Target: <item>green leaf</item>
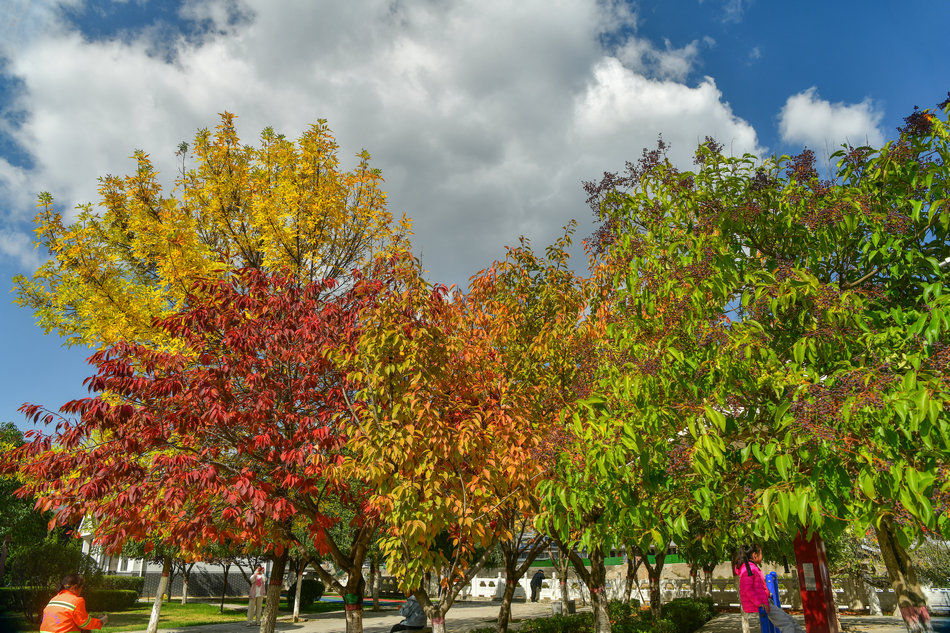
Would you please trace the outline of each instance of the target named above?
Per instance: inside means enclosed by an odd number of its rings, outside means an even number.
[[[804,359],[806,344],[805,340],[799,340],[793,345],[792,350],[792,354],[794,362],[798,365],[801,365]]]
[[[789,455],[785,454],[777,456],[774,461],[779,473],[783,479],[788,479],[789,467],[791,463],[791,459]]]
[[[723,414],[720,412],[707,405],[705,408],[706,417],[721,431],[725,431],[726,425],[726,420]]]
[[[862,490],[869,499],[874,500],[876,496],[874,484],[874,478],[872,474],[862,470],[859,474],[858,478],[858,482]]]
[[[806,514],[808,506],[808,495],[807,491],[802,491],[798,497],[798,516],[801,522],[805,523],[806,518],[807,514]]]

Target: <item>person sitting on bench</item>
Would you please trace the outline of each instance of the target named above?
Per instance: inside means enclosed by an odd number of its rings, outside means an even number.
[[[413,594],[408,594],[406,603],[400,608],[399,613],[404,618],[401,622],[396,624],[391,628],[390,633],[394,633],[405,630],[417,630],[422,629],[426,626],[427,618],[425,613]]]

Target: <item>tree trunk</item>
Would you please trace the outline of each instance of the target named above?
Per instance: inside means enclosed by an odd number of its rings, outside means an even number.
[[[525,524],[522,523],[521,531],[515,532],[514,538],[501,543],[501,548],[504,560],[505,572],[505,590],[503,594],[496,627],[499,633],[507,633],[511,610],[511,604],[521,578],[527,573],[539,554],[543,551],[545,541],[537,537],[530,540],[525,548],[524,540]],[[519,560],[523,555],[524,559],[519,564]],[[510,527],[515,528],[513,521]]]
[[[750,623],[748,614],[741,608],[741,599],[740,602],[739,608],[741,627],[741,633],[750,633]],[[735,588],[737,599],[740,594],[740,580],[738,575],[734,575]]]
[[[186,605],[188,598],[188,590],[191,572],[194,566],[193,562],[183,569],[183,588],[181,602],[182,605]]]
[[[431,623],[433,633],[440,632],[445,633],[445,615],[454,603],[455,599],[465,586],[469,584],[474,576],[482,569],[489,559],[497,542],[493,540],[485,549],[480,558],[469,566],[460,577],[453,573],[450,577],[450,582],[438,599],[438,603],[433,603],[429,593],[425,590],[428,583],[424,583],[413,593]]]
[[[556,551],[553,547],[549,550],[552,563],[555,567],[559,588],[560,598],[562,605],[562,614],[566,615],[568,612],[569,593],[567,583],[568,574],[570,563],[569,559],[566,553],[558,546]],[[557,555],[554,554],[557,550]]]
[[[225,599],[228,589],[229,570],[232,563],[228,562],[222,564],[224,571],[223,587],[221,597],[219,612],[223,613]]]
[[[879,599],[877,595],[877,588],[862,578],[862,582],[867,596],[867,604],[870,615],[878,616],[882,615],[882,611]]]
[[[168,601],[171,602],[172,595],[172,588],[175,576],[175,571],[174,560],[169,569],[167,588],[166,595],[163,599],[167,598]]]
[[[261,620],[260,633],[273,633],[276,623],[279,607],[279,603],[288,557],[288,553],[285,549],[274,561],[268,586],[265,600],[264,611],[264,615]]]
[[[749,620],[751,616],[744,611],[740,608],[741,632],[744,633],[750,633],[751,627]]]
[[[157,632],[164,594],[169,583],[169,578],[172,562],[171,557],[165,557],[163,563],[162,574],[156,594],[146,631],[146,633],[155,633]]]
[[[346,629],[347,633],[360,633],[363,629],[363,618],[362,605],[346,605],[345,617],[346,619]]]
[[[349,570],[348,573],[347,583],[345,587],[344,599],[346,615],[346,629],[347,633],[362,633],[363,629],[363,600],[365,592],[365,580],[362,574],[362,560],[359,566]]]
[[[0,549],[0,586],[2,586],[2,579],[4,574],[6,561],[8,552],[8,545],[11,537],[8,533],[4,538],[2,546]]]
[[[884,518],[876,529],[877,538],[896,598],[900,614],[909,632],[932,631],[926,597],[920,586],[911,560],[897,539],[893,525],[889,518]]]
[[[611,625],[607,608],[607,599],[605,587],[606,580],[605,556],[602,547],[597,547],[590,550],[589,557],[591,566],[588,586],[590,594],[594,618],[594,633],[611,633]]]
[[[295,623],[299,622],[299,618],[303,579],[303,572],[306,567],[308,562],[306,557],[301,557],[298,561],[296,571],[295,596],[292,621]]]
[[[665,550],[656,552],[655,558],[655,562],[652,567],[647,563],[646,564],[648,571],[650,586],[650,607],[654,620],[658,621],[661,616],[662,599],[661,580],[661,576],[666,554]]]
[[[627,558],[625,580],[625,602],[629,603],[631,599],[634,583],[637,582],[637,572],[643,561],[627,547]]]
[[[506,582],[497,619],[496,627],[497,633],[507,633],[511,610],[511,605],[517,585],[517,583],[511,581],[510,571],[506,569]]]
[[[705,597],[712,597],[713,581],[713,575],[716,565],[712,564],[713,565],[704,565],[702,569],[704,574],[703,592]]]
[[[381,574],[378,556],[374,555],[370,557],[370,574],[371,592],[373,604],[372,609],[374,612],[379,610],[379,603],[381,583]]]

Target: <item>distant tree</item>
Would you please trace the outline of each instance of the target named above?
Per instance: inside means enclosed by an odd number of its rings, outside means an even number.
[[[913,559],[918,570],[922,581],[935,587],[950,588],[950,544],[947,540],[927,539],[912,552]]]
[[[0,516],[4,517],[0,525],[0,537],[2,541],[0,548],[0,585],[27,582],[43,582],[40,577],[52,577],[34,568],[30,572],[21,565],[32,566],[43,562],[42,555],[39,560],[32,560],[38,546],[51,550],[56,547],[47,542],[48,529],[47,525],[51,517],[51,513],[36,511],[33,497],[21,497],[16,492],[23,484],[17,476],[0,475]],[[11,422],[0,423],[0,451],[9,450],[22,445],[24,441],[22,432]],[[54,563],[50,572],[54,577],[60,567]],[[52,562],[63,557],[54,553],[49,560]]]

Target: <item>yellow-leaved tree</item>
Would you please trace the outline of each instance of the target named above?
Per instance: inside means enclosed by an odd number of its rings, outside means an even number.
[[[76,220],[66,223],[47,192],[40,195],[37,222],[38,247],[48,251],[49,259],[31,276],[15,277],[18,304],[31,308],[44,332],[57,332],[67,344],[99,348],[123,339],[160,347],[171,343],[153,325],[153,319],[180,308],[195,279],[247,267],[271,270],[288,269],[304,282],[345,275],[408,233],[407,220],[395,225],[386,205],[380,170],[371,168],[367,151],[359,152],[357,166],[350,172],[340,166],[338,146],[325,121],[321,120],[294,142],[268,128],[263,131],[257,148],[241,144],[234,126],[235,115],[225,112],[213,133],[205,128],[196,134],[190,155],[194,165],[186,169],[187,144],[178,148],[183,164],[173,192],[164,194],[148,154],[136,150],[137,171],[125,177],[107,176],[100,179],[100,204],[79,206]]]
[[[18,304],[30,308],[46,333],[56,332],[67,344],[103,349],[132,342],[157,350],[188,351],[186,344],[158,325],[159,320],[189,307],[185,301],[199,301],[209,279],[224,278],[242,268],[290,275],[291,283],[304,287],[329,277],[345,278],[384,254],[401,250],[410,231],[408,220],[396,223],[387,209],[380,171],[371,167],[369,154],[363,150],[351,172],[341,166],[336,142],[324,120],[312,125],[295,142],[265,128],[256,147],[240,144],[232,114],[224,113],[215,131],[199,130],[190,149],[184,142],[178,149],[183,162],[172,192],[164,192],[147,153],[136,151],[136,172],[124,177],[106,176],[100,180],[98,205],[81,205],[74,221],[65,220],[48,193],[40,194],[36,244],[50,256],[32,276],[15,277]],[[165,448],[139,457],[145,466],[191,451],[181,433],[173,432]],[[225,468],[245,467],[240,446],[222,440],[217,461]],[[273,415],[274,433],[302,433],[284,417]],[[274,523],[273,543],[285,543],[294,539],[287,526]],[[282,545],[274,548],[275,578],[279,578],[287,557]],[[59,451],[73,451],[80,457],[86,446],[64,447],[57,436],[51,436]],[[359,550],[345,568],[360,570],[365,551]],[[332,514],[312,530],[321,533],[341,517]],[[273,631],[276,612],[270,606],[263,631]],[[56,416],[33,407],[29,416],[50,421]],[[106,398],[123,399],[121,394],[107,393]],[[348,552],[339,552],[339,557],[349,562]],[[324,501],[333,494],[319,494]]]

